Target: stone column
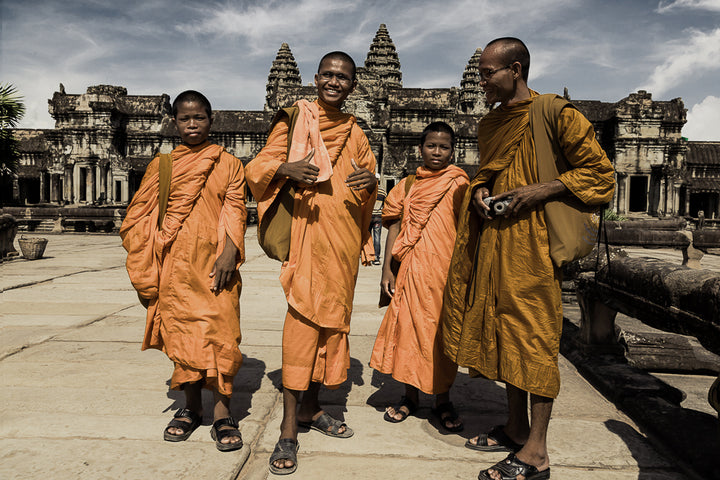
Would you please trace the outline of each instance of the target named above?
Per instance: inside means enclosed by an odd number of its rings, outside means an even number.
[[[42,203],[47,203],[48,199],[46,198],[45,197],[45,192],[46,188],[47,176],[46,172],[40,172],[39,177],[39,202]]]
[[[685,201],[685,215],[688,216],[690,215],[690,198],[691,192],[688,190],[686,190]]]
[[[58,174],[50,174],[50,197],[49,201],[52,203],[58,203]]]
[[[78,203],[80,198],[81,198],[80,191],[81,188],[86,188],[85,185],[80,186],[80,166],[76,162],[73,167],[73,197],[71,203],[76,204]]]
[[[627,176],[623,175],[618,177],[617,182],[617,214],[623,214],[627,212],[626,191],[626,186]]]
[[[87,187],[86,194],[86,199],[87,203],[93,203],[96,199],[96,184],[95,186],[96,178],[96,166],[92,165],[87,165],[88,173],[86,177],[86,183]]]
[[[660,182],[659,200],[658,204],[658,208],[662,210],[663,214],[668,214],[666,202],[666,182],[665,177],[661,177]]]

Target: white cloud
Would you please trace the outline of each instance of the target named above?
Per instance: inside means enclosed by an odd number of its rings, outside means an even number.
[[[673,10],[689,9],[694,10],[703,10],[716,11],[720,12],[720,0],[675,0],[670,3],[661,1],[658,6],[655,12],[662,14],[667,13]]]
[[[683,129],[683,136],[694,141],[716,141],[720,140],[720,97],[712,96],[706,97],[703,101],[693,106],[687,113],[687,122]]]
[[[645,83],[636,89],[643,89],[659,96],[663,95],[669,90],[679,85],[685,80],[698,77],[704,73],[720,70],[720,27],[708,33],[692,29],[688,30],[688,38],[673,41],[664,47],[665,62],[655,68],[651,76]]]
[[[280,44],[279,37],[286,41],[293,38],[304,39],[314,37],[314,30],[327,30],[327,25],[333,23],[327,19],[337,13],[351,14],[359,6],[351,0],[339,0],[331,2],[324,0],[302,0],[289,2],[278,0],[269,1],[247,6],[238,6],[226,4],[219,8],[212,10],[210,15],[195,25],[180,24],[175,28],[179,31],[200,35],[214,35],[246,38],[254,54],[276,51]],[[202,10],[198,9],[198,17],[208,10],[203,5]]]

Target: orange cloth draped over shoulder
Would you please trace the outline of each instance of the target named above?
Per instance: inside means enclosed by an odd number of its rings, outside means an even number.
[[[493,110],[480,121],[478,128],[480,167],[469,188],[462,205],[454,251],[445,295],[442,328],[445,353],[459,364],[490,379],[501,380],[531,393],[550,398],[556,398],[560,385],[558,358],[562,321],[561,292],[561,272],[551,261],[543,207],[525,210],[510,219],[500,216],[482,223],[471,204],[472,192],[480,185],[487,186],[494,195],[525,185],[538,183],[537,162],[529,121],[529,108],[537,93],[533,91],[531,99]],[[614,168],[595,138],[593,127],[585,117],[565,101],[558,99],[561,103],[554,103],[560,147],[572,168],[558,177],[571,193],[587,205],[599,205],[610,201],[614,191]]]
[[[153,348],[163,350],[175,364],[170,387],[178,390],[183,383],[203,380],[205,388],[214,388],[227,397],[232,393],[232,380],[241,365],[239,311],[241,280],[238,272],[218,295],[211,291],[212,279],[210,275],[228,237],[238,249],[236,261],[238,268],[244,261],[244,237],[246,225],[245,182],[242,162],[218,146],[206,143],[191,147],[182,145],[172,151],[172,176],[167,210],[161,229],[157,227],[159,162],[157,156],[149,165],[139,189],[129,206],[120,233],[128,257],[126,265],[133,283],[147,285],[138,289],[139,295],[149,301],[146,326],[142,349]]]
[[[349,355],[346,345],[361,250],[364,264],[374,259],[369,227],[376,191],[354,190],[346,186],[345,181],[354,168],[351,162],[375,172],[375,158],[371,151],[366,137],[352,116],[318,100],[318,127],[332,163],[333,173],[329,180],[307,187],[297,186],[294,201],[289,258],[282,266],[280,278],[288,303],[283,340],[283,385],[294,390],[305,390],[311,380],[333,387],[346,380],[346,368],[335,368],[336,364],[349,365]],[[274,179],[278,167],[287,160],[288,121],[284,118],[276,123],[263,149],[246,167],[248,184],[258,203],[258,215],[263,216],[285,182],[285,178]],[[336,334],[342,337],[326,343],[325,338]]]
[[[401,229],[392,249],[393,256],[401,261],[395,284],[395,292],[379,329],[369,365],[382,373],[391,374],[394,379],[413,386],[428,394],[437,394],[449,391],[457,372],[457,365],[443,354],[440,340],[439,325],[443,302],[443,295],[454,244],[459,210],[470,179],[461,168],[452,165],[437,171],[420,166],[416,172],[416,179],[405,198],[405,179],[392,189],[384,202],[383,223],[402,217]]]

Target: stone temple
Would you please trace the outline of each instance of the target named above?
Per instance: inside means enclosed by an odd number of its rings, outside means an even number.
[[[131,96],[123,86],[91,85],[84,94],[67,94],[62,85],[49,102],[49,111],[56,123],[54,129],[39,130],[15,129],[21,147],[21,166],[13,187],[2,192],[3,204],[38,205],[127,205],[139,185],[148,162],[158,151],[169,151],[179,140],[170,121],[170,97],[166,94],[154,96]],[[697,217],[701,209],[707,219],[720,218],[720,142],[689,142],[680,135],[687,116],[682,100],[653,101],[649,92],[638,91],[614,103],[573,99],[573,104],[592,122],[600,142],[616,168],[618,187],[610,208],[619,214],[635,213],[656,216],[673,215]],[[426,123],[440,119],[452,125],[457,133],[455,161],[472,175],[478,163],[476,131],[478,119],[487,112],[478,77],[479,49],[469,58],[459,86],[427,89],[403,87],[400,59],[385,25],[380,26],[370,45],[364,64],[358,66],[358,87],[346,102],[345,109],[356,116],[376,156],[382,185],[388,188],[421,163],[416,144]],[[301,98],[315,98],[315,87],[304,85],[289,45],[283,42],[269,70],[263,111],[217,110],[210,138],[246,163],[264,146],[270,122],[276,110]]]

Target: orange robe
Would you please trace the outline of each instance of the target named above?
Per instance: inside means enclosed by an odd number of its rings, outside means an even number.
[[[392,249],[393,256],[401,262],[395,285],[395,292],[379,329],[369,365],[382,373],[391,374],[394,379],[414,386],[428,394],[446,393],[450,388],[457,373],[457,365],[444,355],[440,341],[439,324],[443,301],[443,295],[455,239],[458,213],[469,181],[467,174],[461,168],[452,165],[438,171],[418,167],[415,181],[405,198],[405,179],[395,186],[386,199],[383,211],[383,221],[402,219],[401,229]]]
[[[555,398],[559,392],[560,380],[557,362],[562,325],[561,272],[551,262],[544,212],[541,205],[511,218],[498,217],[482,223],[471,203],[472,192],[480,185],[490,186],[491,196],[525,185],[538,183],[537,163],[531,131],[528,125],[531,98],[507,108],[501,107],[489,113],[479,122],[478,137],[481,162],[463,203],[445,297],[442,325],[444,352],[459,364],[492,379],[498,379],[540,396]],[[575,108],[562,108],[558,121],[559,144],[572,168],[558,177],[571,193],[588,205],[598,205],[610,201],[614,190],[613,167],[596,140],[592,125]]]
[[[366,264],[372,259],[369,225],[376,192],[359,191],[346,187],[345,180],[354,169],[351,160],[374,173],[375,160],[365,136],[352,115],[346,114],[318,100],[319,129],[333,166],[332,176],[328,180],[309,187],[298,187],[295,193],[289,259],[282,265],[280,280],[288,302],[288,311],[283,338],[283,384],[290,389],[305,390],[311,380],[333,387],[345,381],[349,364],[348,334],[361,249],[365,252],[363,259]],[[279,166],[286,161],[288,124],[286,117],[277,123],[271,132],[264,148],[246,167],[248,183],[254,197],[258,199],[258,213],[262,216],[287,179],[273,179]]]
[[[210,290],[213,279],[209,276],[228,236],[238,249],[236,262],[238,267],[244,262],[244,235],[246,226],[245,183],[242,162],[218,146],[207,142],[195,147],[179,146],[172,153],[172,177],[167,211],[161,229],[157,228],[159,162],[157,156],[149,165],[139,189],[128,208],[120,233],[125,248],[128,252],[127,270],[140,296],[149,301],[145,334],[141,349],[154,348],[162,350],[175,364],[170,387],[178,390],[183,383],[204,380],[206,388],[216,388],[224,395],[232,394],[232,380],[243,360],[240,350],[239,299],[242,281],[238,272],[217,296]]]

